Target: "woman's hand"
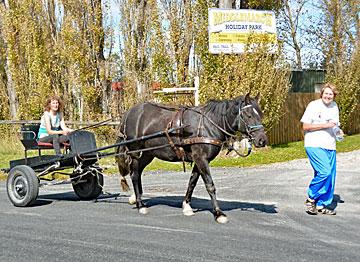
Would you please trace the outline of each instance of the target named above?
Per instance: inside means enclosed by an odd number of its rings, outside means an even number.
[[[66,129],[62,130],[62,134],[64,135],[68,135],[69,133],[73,132],[73,130],[69,128],[64,128]]]
[[[306,131],[315,131],[323,129],[332,128],[336,126],[336,123],[334,122],[328,121],[330,122],[318,124],[313,124],[303,123],[303,130]]]
[[[335,122],[330,121],[327,123],[325,124],[329,124],[327,126],[327,128],[332,128],[336,126],[338,124]]]

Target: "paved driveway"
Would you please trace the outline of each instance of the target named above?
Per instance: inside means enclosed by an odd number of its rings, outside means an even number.
[[[182,216],[181,201],[187,186],[189,171],[185,174],[176,172],[148,172],[143,176],[144,194],[151,211],[146,216],[138,214],[136,210],[127,204],[127,195],[120,191],[117,177],[106,177],[105,182],[105,194],[96,202],[92,201],[86,202],[78,200],[72,191],[71,185],[65,185],[41,188],[37,205],[29,208],[15,208],[7,198],[4,181],[0,182],[0,261],[177,261],[359,261],[360,253],[360,151],[338,154],[338,173],[335,202],[337,216],[309,216],[304,211],[305,191],[313,173],[306,159],[254,168],[212,168],[213,176],[221,206],[230,219],[229,224],[221,225],[216,223],[210,211],[211,205],[201,180],[194,192],[193,207],[197,209],[195,216],[189,217]]]

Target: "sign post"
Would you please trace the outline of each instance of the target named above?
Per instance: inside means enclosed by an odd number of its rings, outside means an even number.
[[[271,47],[276,45],[276,23],[274,11],[253,10],[247,9],[227,9],[209,8],[209,52],[213,54],[218,54],[222,53],[227,54],[236,54],[245,52],[245,47],[251,35],[260,36],[266,36],[267,42]]]

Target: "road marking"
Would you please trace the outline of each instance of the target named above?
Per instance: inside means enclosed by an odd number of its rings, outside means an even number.
[[[172,232],[188,233],[199,234],[204,234],[203,232],[195,231],[186,230],[182,229],[169,228],[165,227],[150,226],[144,225],[136,224],[135,224],[126,223],[121,225],[124,225],[137,228],[148,229],[161,231]]]
[[[40,217],[43,215],[36,213],[32,213],[20,212],[14,211],[11,211],[7,212],[0,212],[0,213],[10,215],[20,215],[33,216]]]
[[[97,243],[89,241],[85,241],[81,240],[66,238],[54,237],[53,235],[49,236],[47,236],[43,235],[39,237],[34,235],[32,235],[27,232],[18,232],[6,230],[2,231],[4,235],[8,234],[8,236],[14,236],[14,235],[26,237],[30,237],[32,241],[47,241],[47,240],[55,242],[60,245],[61,243],[76,244],[86,247],[90,245],[93,246],[106,247],[111,248],[115,248],[115,250],[118,246],[110,244]]]

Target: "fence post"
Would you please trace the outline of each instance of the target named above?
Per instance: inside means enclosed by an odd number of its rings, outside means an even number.
[[[199,76],[195,76],[194,81],[195,92],[194,93],[195,102],[195,106],[198,106],[200,104],[199,99]]]

